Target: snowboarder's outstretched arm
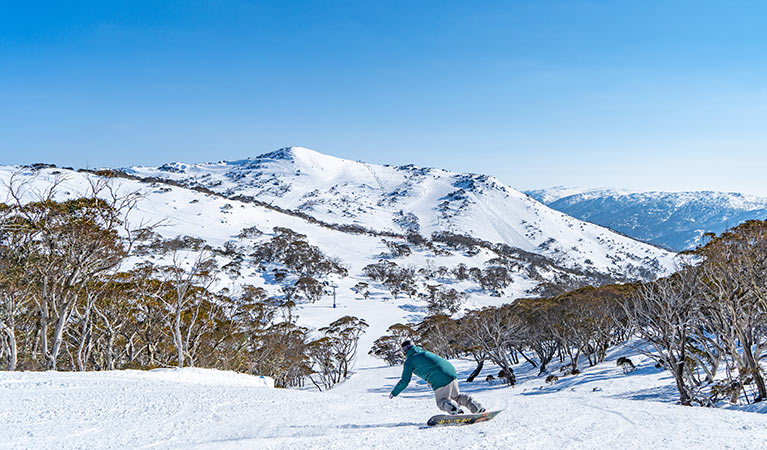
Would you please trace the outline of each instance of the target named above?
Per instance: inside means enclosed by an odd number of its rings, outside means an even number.
[[[400,394],[408,385],[411,380],[413,371],[414,370],[413,365],[406,361],[403,367],[402,375],[400,380],[391,392],[390,396],[394,397]]]

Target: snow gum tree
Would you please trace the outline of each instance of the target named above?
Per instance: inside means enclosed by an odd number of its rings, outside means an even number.
[[[130,326],[134,324],[136,312],[135,293],[135,287],[127,274],[117,274],[103,289],[100,297],[93,306],[94,315],[93,324],[95,345],[99,351],[99,366],[109,370],[114,370],[117,366],[117,362],[123,359],[132,360],[136,357],[136,350],[133,344],[137,334],[135,327],[130,330]],[[118,348],[118,339],[122,345]]]
[[[86,197],[60,202],[54,200],[57,183],[44,193],[38,195],[37,201],[23,202],[23,187],[12,184],[7,188],[13,201],[6,213],[4,232],[16,235],[13,239],[27,244],[21,247],[25,281],[34,287],[35,293],[32,298],[38,310],[39,336],[38,349],[45,367],[51,370],[57,369],[57,361],[72,313],[78,303],[84,300],[82,286],[117,267],[126,255],[127,249],[124,241],[117,232],[124,229],[124,217],[135,205],[136,195],[118,196],[105,182],[93,181]]]
[[[693,402],[693,384],[690,378],[691,360],[688,355],[688,341],[695,331],[701,317],[700,286],[697,270],[693,267],[685,267],[673,276],[640,287],[638,294],[633,300],[624,302],[623,306],[627,317],[639,337],[651,345],[655,352],[647,352],[648,355],[670,370],[674,377],[681,404],[688,406]]]
[[[390,291],[394,298],[397,298],[398,294],[403,293],[411,297],[416,294],[415,278],[414,280],[415,272],[412,268],[401,267],[391,261],[381,260],[379,262],[365,266],[362,270],[364,274],[373,280],[379,282]]]
[[[302,292],[309,301],[313,303],[319,300],[325,290],[325,286],[317,280],[308,276],[301,277],[295,282],[294,287]]]
[[[348,376],[351,365],[356,356],[359,338],[368,326],[365,320],[350,316],[345,316],[318,330],[325,336],[308,343],[308,353],[314,369],[314,373],[310,379],[319,390],[327,389],[344,380]]]
[[[274,234],[273,238],[265,243],[255,248],[252,256],[260,261],[264,261],[282,264],[291,270],[304,276],[318,277],[330,274],[347,275],[348,271],[338,260],[325,256],[318,247],[310,245],[306,240],[306,236],[289,229],[276,226],[273,230]]]
[[[427,307],[430,313],[435,314],[446,314],[451,315],[457,313],[468,296],[465,292],[460,292],[452,288],[448,288],[443,285],[426,285],[427,297]]]
[[[387,329],[387,334],[377,339],[369,353],[385,361],[391,366],[401,364],[404,360],[400,345],[403,341],[407,340],[416,341],[417,333],[413,327],[407,324],[398,323],[391,326]]]
[[[13,213],[13,209],[7,205],[0,204],[0,337],[0,359],[4,356],[7,362],[6,366],[9,371],[16,370],[18,359],[18,334],[31,326],[31,320],[33,304],[34,286],[27,275],[28,263],[26,256],[29,250],[29,234],[20,232],[24,226]],[[28,335],[33,334],[30,329],[26,331]]]
[[[767,222],[750,221],[732,229],[711,241],[696,252],[704,259],[700,266],[703,294],[706,300],[705,312],[707,329],[717,336],[717,340],[706,340],[717,346],[731,358],[738,370],[741,384],[753,379],[757,389],[756,401],[767,399],[767,390],[759,362],[767,356]]]
[[[440,314],[434,314],[424,318],[422,322],[417,327],[419,338],[418,342],[427,350],[446,358],[453,358],[459,356],[460,350],[456,341],[458,334],[458,329],[457,322],[451,319],[448,315]]]
[[[504,378],[509,385],[514,385],[516,381],[512,367],[515,362],[515,355],[516,349],[521,343],[523,323],[513,312],[509,305],[503,307],[495,308],[490,307],[477,311],[473,311],[463,319],[466,335],[474,345],[482,349],[491,361],[497,365],[506,376]]]
[[[169,289],[160,291],[159,300],[164,303],[169,312],[167,319],[172,333],[174,345],[176,349],[178,367],[184,367],[185,361],[189,362],[193,365],[194,360],[191,356],[190,352],[192,348],[190,344],[193,329],[200,317],[201,310],[206,303],[202,297],[215,280],[217,267],[214,259],[209,257],[205,252],[198,253],[191,261],[179,251],[173,254],[172,264],[161,268],[164,283]]]
[[[346,378],[350,369],[352,363],[356,356],[360,337],[368,326],[365,320],[350,316],[345,316],[331,323],[328,327],[321,328],[319,331],[331,338],[331,346],[338,361],[340,371],[342,378]]]
[[[564,344],[561,340],[557,339],[558,314],[557,313],[558,307],[557,303],[549,299],[523,299],[515,303],[515,310],[523,320],[524,326],[522,339],[530,349],[534,351],[538,358],[539,375],[546,373],[548,365]],[[536,363],[532,362],[533,367],[536,367]]]

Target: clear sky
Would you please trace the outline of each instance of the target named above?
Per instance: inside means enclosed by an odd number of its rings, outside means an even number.
[[[562,185],[586,187],[609,186],[634,189],[696,190],[709,189],[767,194],[767,1],[638,1],[428,1],[424,0],[290,1],[12,1],[0,0],[0,164],[45,162],[78,167],[156,165],[170,161],[212,161],[253,156],[285,146],[300,145],[343,158],[380,163],[421,165],[491,174],[520,189]]]

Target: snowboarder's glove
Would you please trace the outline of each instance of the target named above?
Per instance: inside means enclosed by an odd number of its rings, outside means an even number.
[[[390,393],[389,396],[390,400],[391,399],[395,396],[394,395]]]

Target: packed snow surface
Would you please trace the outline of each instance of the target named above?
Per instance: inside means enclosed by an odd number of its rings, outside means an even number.
[[[670,375],[642,359],[636,371],[625,376],[614,363],[620,353],[614,352],[605,363],[585,370],[578,376],[563,377],[550,387],[528,367],[517,367],[520,382],[515,388],[484,382],[485,376],[498,370],[489,366],[474,383],[461,383],[462,388],[491,409],[506,408],[500,415],[490,422],[460,427],[428,428],[424,422],[438,412],[429,387],[416,378],[400,396],[390,400],[387,395],[399,378],[401,367],[386,367],[364,357],[350,380],[327,392],[265,388],[262,378],[204,369],[70,373],[59,372],[23,373],[0,372],[0,397],[4,402],[0,414],[0,449],[149,448],[212,449],[430,449],[453,448],[489,449],[508,448],[526,449],[705,448],[764,448],[767,437],[763,414],[733,410],[677,406],[674,402],[673,382]],[[462,381],[474,367],[467,361],[455,361]]]

